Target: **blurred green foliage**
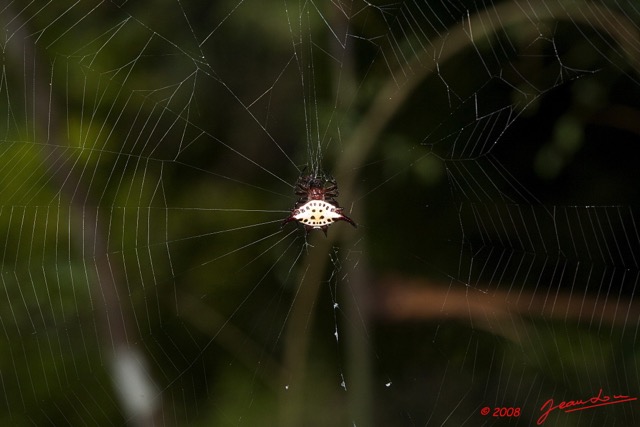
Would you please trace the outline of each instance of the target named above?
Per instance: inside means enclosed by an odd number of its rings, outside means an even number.
[[[283,337],[302,271],[297,268],[306,252],[301,231],[277,228],[296,200],[291,189],[300,169],[320,154],[329,174],[383,85],[399,76],[398,88],[411,81],[413,59],[447,31],[455,31],[465,13],[451,14],[443,2],[432,6],[440,21],[429,28],[421,16],[431,7],[415,1],[377,7],[360,4],[348,21],[348,50],[331,30],[345,24],[332,5],[269,2],[32,2],[23,9],[4,10],[7,29],[13,12],[28,29],[24,40],[5,34],[5,45],[28,44],[36,59],[5,54],[0,117],[6,118],[0,151],[0,238],[4,243],[1,275],[5,301],[0,307],[0,377],[5,397],[0,406],[1,425],[120,425],[126,420],[108,377],[114,342],[101,314],[107,304],[95,274],[96,263],[107,258],[130,333],[129,342],[142,348],[161,391],[166,424],[221,425],[277,425],[281,378],[261,366],[267,359],[280,360],[286,346]],[[640,100],[636,71],[604,29],[565,20],[504,28],[462,49],[416,86],[361,165],[352,168],[360,191],[355,200],[339,200],[344,207],[357,204],[362,243],[342,250],[366,259],[372,278],[391,273],[424,277],[477,293],[520,289],[571,292],[633,299],[635,286],[617,276],[617,267],[637,273],[635,241],[618,257],[600,256],[593,248],[621,242],[631,231],[610,219],[610,233],[583,231],[591,240],[568,255],[553,244],[579,240],[574,228],[557,229],[549,214],[550,206],[638,205],[637,135],[633,131]],[[527,338],[518,342],[443,314],[444,320],[397,324],[379,319],[370,326],[378,425],[464,423],[480,403],[518,404],[529,398],[523,384],[535,384],[533,393],[545,398],[560,389],[568,393],[600,385],[631,394],[640,392],[633,381],[639,358],[630,335],[635,326],[587,327],[544,314],[521,322]],[[347,344],[333,340],[334,327],[359,320],[334,317],[332,290],[349,285],[335,252],[315,308],[307,389],[290,391],[305,395],[304,425],[351,425],[348,400],[340,384]],[[592,263],[606,285],[585,274],[578,284],[538,267],[549,259],[559,264]],[[233,326],[246,335],[227,339],[241,346],[251,342],[264,351],[247,362],[233,346],[222,344]],[[497,257],[507,253],[541,274],[537,278],[505,267]],[[515,212],[527,218],[525,226],[507,225],[500,231],[486,224]],[[101,236],[106,250],[87,244],[85,232]],[[206,313],[222,318],[204,327],[193,320]],[[203,305],[192,314],[182,303],[187,295]],[[607,112],[622,105],[629,115],[613,121]],[[93,231],[77,224],[94,210]],[[47,101],[48,115],[34,115],[35,103]],[[544,241],[516,246],[529,233]],[[51,92],[35,89],[42,78]],[[582,211],[570,224],[591,217]],[[391,376],[394,393],[382,388]],[[460,408],[443,404],[460,399]]]

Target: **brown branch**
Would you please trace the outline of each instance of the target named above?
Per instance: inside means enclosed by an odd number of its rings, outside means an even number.
[[[614,300],[556,290],[535,292],[518,290],[509,292],[495,289],[485,293],[477,289],[460,286],[453,286],[423,278],[409,278],[398,276],[388,276],[377,283],[372,310],[378,320],[386,322],[416,322],[450,320],[468,322],[474,326],[519,342],[521,334],[514,328],[514,324],[520,324],[527,319],[545,319],[566,322],[589,323],[594,319],[610,325],[623,326],[631,319],[636,320],[640,318],[640,303],[633,300]]]

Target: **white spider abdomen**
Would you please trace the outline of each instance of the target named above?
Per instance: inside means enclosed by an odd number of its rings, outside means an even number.
[[[315,228],[319,228],[330,225],[337,220],[344,218],[344,216],[341,212],[341,209],[325,201],[319,200],[311,200],[298,207],[293,215],[293,218],[305,225]]]

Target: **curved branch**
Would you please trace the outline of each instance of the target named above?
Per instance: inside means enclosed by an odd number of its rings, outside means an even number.
[[[623,49],[635,71],[640,69],[640,62],[637,55],[640,50],[640,32],[626,16],[590,2],[566,4],[562,2],[552,5],[542,2],[515,1],[505,2],[468,17],[432,43],[433,48],[415,57],[405,68],[416,71],[405,79],[406,73],[398,69],[379,90],[370,107],[344,145],[336,164],[333,175],[340,179],[340,188],[342,200],[353,200],[356,188],[357,171],[362,167],[374,145],[390,121],[422,82],[437,70],[437,64],[445,62],[477,42],[491,37],[499,31],[531,21],[568,20],[577,24],[586,24],[607,34]],[[308,327],[312,324],[313,308],[329,259],[329,251],[338,238],[336,233],[330,233],[328,238],[316,243],[306,257],[300,287],[300,293],[294,302],[293,310],[288,320],[287,334],[285,338],[285,368],[287,372],[285,379],[290,379],[295,385],[302,385],[309,342]],[[284,425],[297,425],[302,393],[284,391],[282,407],[285,413],[282,420]],[[292,401],[291,395],[297,395],[299,399]],[[350,239],[355,239],[357,235],[350,233]],[[399,86],[397,82],[403,80],[403,84]]]
[[[397,70],[380,89],[371,106],[344,146],[344,150],[340,153],[335,172],[336,176],[344,177],[341,182],[341,194],[348,200],[357,175],[348,172],[361,168],[374,144],[389,122],[420,84],[437,70],[437,64],[445,62],[477,42],[492,37],[499,31],[532,21],[559,20],[568,20],[577,24],[586,24],[602,31],[614,39],[627,55],[631,65],[636,71],[640,71],[640,32],[627,17],[608,8],[588,2],[577,2],[567,6],[563,1],[553,5],[542,2],[515,1],[502,3],[471,16],[432,43],[433,48],[424,51],[407,65],[406,69],[416,71],[405,79],[403,70]],[[397,82],[403,80],[405,84],[398,86]]]

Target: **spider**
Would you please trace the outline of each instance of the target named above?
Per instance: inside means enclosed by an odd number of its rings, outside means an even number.
[[[343,214],[343,210],[335,199],[338,195],[338,187],[335,179],[322,176],[316,174],[302,175],[298,180],[295,186],[295,194],[300,197],[291,212],[290,216],[282,222],[282,228],[289,222],[296,221],[303,224],[307,234],[313,229],[321,229],[326,237],[328,226],[337,221],[342,220],[350,223],[353,227],[357,227],[356,223],[347,216]]]

